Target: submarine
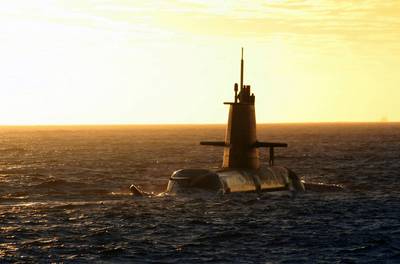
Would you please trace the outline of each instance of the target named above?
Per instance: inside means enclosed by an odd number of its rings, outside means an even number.
[[[240,84],[234,83],[234,100],[231,102],[224,102],[224,104],[229,106],[229,114],[224,141],[201,141],[200,144],[206,146],[220,147],[223,148],[223,159],[221,168],[216,170],[204,169],[181,169],[173,172],[169,179],[166,190],[158,195],[175,195],[181,193],[191,193],[195,189],[225,194],[239,192],[282,192],[297,193],[306,191],[306,186],[313,190],[322,191],[327,189],[336,190],[341,189],[340,186],[334,185],[329,186],[318,183],[306,183],[294,172],[287,167],[275,165],[274,153],[276,148],[284,148],[288,147],[288,143],[258,141],[256,130],[255,99],[255,95],[251,91],[251,86],[243,84],[244,71],[243,48],[241,54],[240,79]],[[135,196],[152,195],[139,189],[136,185],[132,184],[130,188],[131,193]],[[269,151],[269,157],[268,162],[261,162],[259,148],[267,148]]]

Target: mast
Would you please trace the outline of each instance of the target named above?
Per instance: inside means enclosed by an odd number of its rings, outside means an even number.
[[[241,49],[241,65],[240,80],[240,91],[244,90],[243,89],[243,81],[244,67],[243,52],[243,46]]]

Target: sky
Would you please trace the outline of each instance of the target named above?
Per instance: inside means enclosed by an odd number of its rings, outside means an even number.
[[[349,122],[400,121],[400,1],[394,0],[242,0],[233,1],[219,0],[39,0],[35,1],[17,0],[0,0],[0,125],[75,124],[109,124],[226,123],[228,110],[222,103],[233,100],[233,84],[239,82],[240,64],[240,49],[244,46],[245,68],[245,84],[251,85],[256,97],[256,114],[258,123],[295,122]]]

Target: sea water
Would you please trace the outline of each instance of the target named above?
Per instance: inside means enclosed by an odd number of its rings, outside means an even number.
[[[157,193],[163,191],[172,171],[183,168],[217,168],[222,162],[223,148],[200,146],[199,140],[223,140],[225,127],[218,125],[169,126],[7,127],[0,128],[0,263],[27,262],[42,262],[86,263],[90,262],[117,263],[319,263],[345,262],[400,263],[400,124],[396,123],[366,124],[279,124],[258,126],[258,140],[264,141],[288,142],[289,148],[276,150],[276,163],[292,168],[304,181],[340,184],[344,186],[343,192],[310,192],[293,197],[268,193],[260,195],[253,193],[221,195],[195,192],[192,196],[135,198],[129,194],[129,185],[134,183],[147,191]],[[261,150],[261,159],[267,162],[267,151]]]

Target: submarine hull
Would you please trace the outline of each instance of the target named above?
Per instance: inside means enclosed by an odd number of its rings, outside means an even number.
[[[286,191],[303,192],[305,189],[303,184],[297,175],[286,167],[278,166],[261,166],[260,168],[255,170],[245,169],[223,169],[215,171],[199,169],[184,169],[176,171],[172,174],[168,183],[167,189],[165,193],[170,194],[176,194],[194,189],[200,189],[215,192],[227,193],[242,192],[257,192],[280,191]]]
[[[305,191],[305,187],[303,183],[295,173],[288,168],[274,165],[274,148],[283,147],[287,147],[287,143],[261,142],[257,140],[255,106],[255,95],[251,91],[250,85],[244,85],[243,80],[244,64],[242,47],[240,86],[236,83],[234,85],[234,101],[223,103],[229,106],[229,116],[224,141],[203,141],[199,143],[203,145],[216,146],[224,148],[224,155],[221,169],[215,171],[204,169],[182,169],[174,172],[171,176],[168,183],[167,189],[163,194],[175,194],[181,192],[186,192],[191,193],[194,189],[198,189],[223,193],[246,192],[255,192],[282,191],[301,192]],[[259,148],[264,147],[269,149],[269,161],[268,165],[261,163],[259,155]],[[144,193],[133,184],[130,189],[134,195],[143,195]],[[320,189],[323,187],[315,185],[309,185],[315,189]]]

